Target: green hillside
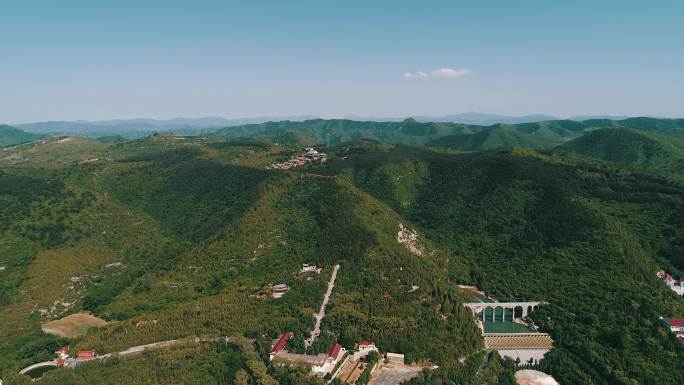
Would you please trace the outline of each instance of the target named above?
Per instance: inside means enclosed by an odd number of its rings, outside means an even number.
[[[681,175],[684,175],[684,134],[677,132],[654,132],[629,128],[611,128],[596,130],[556,148],[556,151],[576,153],[588,157],[627,165],[657,172],[666,175],[672,175],[681,180]]]
[[[290,121],[271,122],[224,128],[215,132],[214,135],[227,138],[242,137],[258,135],[274,135],[286,133],[297,133],[302,134],[322,144],[333,145],[363,139],[370,139],[388,143],[423,144],[433,139],[447,135],[469,133],[479,131],[482,127],[451,123],[421,123],[411,119],[407,119],[401,122],[388,122],[358,121],[342,119],[334,119],[328,120],[317,119],[300,122]]]
[[[500,148],[524,148],[547,149],[555,147],[564,141],[554,138],[546,138],[542,136],[524,132],[518,131],[509,127],[498,127],[487,129],[473,134],[465,135],[453,135],[442,137],[427,143],[428,146],[446,148],[457,150],[472,151],[490,150]]]
[[[565,384],[677,384],[684,380],[684,350],[658,321],[659,316],[684,316],[684,303],[656,278],[656,271],[663,268],[678,276],[684,274],[684,188],[666,178],[579,156],[523,150],[502,150],[459,154],[435,152],[427,148],[334,138],[345,145],[327,147],[328,162],[290,170],[267,170],[265,166],[301,152],[309,137],[318,140],[325,135],[292,130],[287,135],[274,130],[249,139],[161,135],[110,144],[70,137],[12,148],[0,162],[0,231],[0,371],[4,381],[31,383],[15,373],[28,364],[51,358],[53,349],[69,341],[74,350],[93,349],[104,354],[159,341],[200,337],[206,341],[223,336],[245,337],[241,345],[191,342],[180,348],[70,369],[57,369],[46,373],[45,383],[109,383],[113,377],[127,383],[153,383],[178,376],[188,383],[224,383],[279,384],[322,383],[295,370],[275,367],[265,357],[272,339],[287,330],[296,333],[287,348],[301,353],[334,265],[341,266],[320,335],[309,352],[325,352],[335,340],[350,349],[361,338],[373,339],[384,351],[404,353],[408,361],[440,366],[413,380],[412,384],[495,383],[509,379],[515,364],[495,358],[480,374],[483,342],[471,313],[460,304],[472,298],[457,285],[473,284],[503,300],[538,300],[550,302],[532,315],[537,325],[554,337],[555,349],[539,366]],[[40,324],[85,309],[110,323],[71,340],[42,333]],[[527,140],[544,125],[546,132],[572,128],[540,124],[512,133],[500,126],[498,140]],[[397,240],[402,226],[414,231],[418,238],[410,247]],[[323,267],[321,274],[299,274],[302,263]],[[281,298],[272,297],[272,286],[286,283],[290,290]]]
[[[413,119],[407,119],[401,122],[356,121],[343,119],[270,122],[223,128],[212,134],[222,138],[232,138],[258,136],[300,135],[320,144],[332,145],[364,139],[368,139],[385,143],[415,145],[424,145],[465,150],[481,150],[516,147],[542,149],[549,149],[579,137],[594,130],[604,128],[636,128],[657,132],[684,133],[684,119],[630,118],[623,120],[595,119],[583,121],[559,120],[514,124],[498,124],[491,126],[482,126],[443,122],[418,122]],[[300,141],[282,140],[283,144],[294,144]]]
[[[44,136],[42,135],[28,133],[14,127],[6,125],[0,125],[0,148],[24,143],[36,140]]]

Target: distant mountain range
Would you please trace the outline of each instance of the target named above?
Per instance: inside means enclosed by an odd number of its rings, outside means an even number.
[[[186,134],[199,134],[215,130],[219,128],[278,120],[290,119],[295,120],[303,120],[317,118],[313,116],[277,117],[261,117],[228,119],[220,117],[186,118],[181,117],[167,120],[145,119],[120,119],[100,121],[51,121],[20,124],[14,125],[26,132],[44,134],[73,135],[95,137],[120,135],[127,138],[136,138],[146,136],[155,132],[174,132]]]
[[[199,118],[185,118],[181,117],[167,120],[145,119],[119,119],[99,121],[47,121],[13,125],[29,133],[45,134],[74,135],[96,137],[120,135],[126,138],[134,138],[143,137],[155,132],[173,132],[191,135],[201,134],[214,131],[221,128],[281,121],[299,122],[309,120],[322,119],[318,116],[310,115],[300,115],[296,116],[272,116],[241,118],[205,117]],[[483,126],[489,126],[497,124],[519,124],[558,120],[559,118],[549,115],[542,114],[519,116],[510,116],[473,112],[464,113],[442,116],[416,116],[412,118],[418,122],[453,123]],[[401,122],[405,118],[357,116],[344,116],[345,120],[376,122]],[[566,119],[578,121],[601,119],[619,120],[626,119],[626,116],[593,116],[585,115]]]

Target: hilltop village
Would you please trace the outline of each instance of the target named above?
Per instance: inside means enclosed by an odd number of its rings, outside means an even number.
[[[305,153],[299,154],[296,155],[289,160],[281,163],[273,163],[269,166],[267,166],[267,169],[278,169],[287,170],[309,164],[316,163],[323,163],[327,161],[328,157],[326,153],[319,152],[313,148],[307,148]]]

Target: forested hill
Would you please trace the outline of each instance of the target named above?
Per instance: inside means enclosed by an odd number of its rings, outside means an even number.
[[[629,118],[624,120],[595,119],[578,122],[573,120],[559,120],[514,124],[497,124],[490,126],[484,126],[442,122],[418,122],[413,119],[407,119],[401,122],[356,121],[343,119],[270,122],[223,128],[215,132],[216,136],[227,138],[244,137],[256,135],[272,135],[290,132],[302,134],[322,144],[331,145],[362,139],[376,140],[385,143],[417,145],[424,145],[474,151],[503,147],[517,147],[541,149],[549,149],[566,142],[579,137],[592,130],[609,127],[638,128],[650,131],[675,132],[684,131],[684,119]]]
[[[224,383],[321,385],[325,382],[286,368],[270,366],[267,355],[271,341],[284,331],[295,332],[287,349],[302,353],[334,264],[341,265],[319,338],[309,351],[324,353],[335,340],[350,349],[360,339],[372,339],[385,351],[405,353],[408,361],[440,366],[413,380],[413,384],[504,384],[514,364],[481,369],[483,340],[470,312],[461,305],[473,297],[457,285],[476,285],[502,300],[536,300],[550,302],[531,315],[543,331],[552,334],[555,348],[539,366],[567,385],[680,384],[684,379],[684,350],[657,317],[684,316],[684,302],[655,277],[660,268],[680,277],[684,272],[684,187],[658,175],[571,154],[517,150],[453,153],[421,147],[359,141],[325,148],[329,162],[285,171],[265,167],[299,154],[317,132],[280,135],[275,129],[256,138],[227,140],[208,137],[157,135],[133,141],[99,141],[67,137],[10,148],[0,156],[0,322],[0,376],[8,383],[31,384],[16,371],[29,364],[52,358],[57,347],[69,342],[74,350],[93,349],[101,353],[120,351],[136,345],[181,338],[244,336],[252,348],[218,344],[188,345],[176,350],[46,372],[41,384],[172,383],[176,377],[188,384]],[[41,323],[86,310],[110,323],[79,337],[63,338],[42,333]],[[415,244],[400,242],[397,234],[404,227],[416,232]],[[321,266],[321,274],[305,275],[299,272],[303,263]],[[283,284],[290,288],[282,298],[273,298],[273,286]]]
[[[446,148],[457,150],[470,151],[475,151],[488,150],[500,148],[523,148],[550,149],[555,147],[567,140],[565,136],[552,137],[545,137],[539,134],[520,131],[513,127],[507,126],[497,126],[497,127],[485,129],[473,134],[450,135],[433,140],[427,143],[427,146]]]
[[[43,136],[38,134],[33,134],[27,133],[21,130],[11,126],[5,125],[0,125],[0,147],[4,147],[29,142],[38,139]]]
[[[485,127],[452,123],[424,123],[418,122],[413,119],[407,119],[401,122],[388,122],[360,121],[341,119],[317,119],[300,122],[290,121],[271,122],[224,128],[213,133],[219,137],[231,138],[258,135],[270,135],[288,132],[294,132],[302,134],[326,145],[333,145],[363,139],[371,139],[386,143],[424,144],[433,139],[451,134],[467,134],[481,131]]]
[[[684,131],[676,131],[672,129],[657,131],[649,131],[630,128],[607,128],[593,131],[560,146],[554,150],[558,152],[570,152],[593,158],[637,167],[654,171],[664,175],[672,175],[680,177],[684,174]]]

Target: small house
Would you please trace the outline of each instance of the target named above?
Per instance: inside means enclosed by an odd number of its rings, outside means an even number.
[[[54,352],[57,354],[58,358],[64,359],[68,357],[68,352],[70,348],[70,345],[64,345]]]

